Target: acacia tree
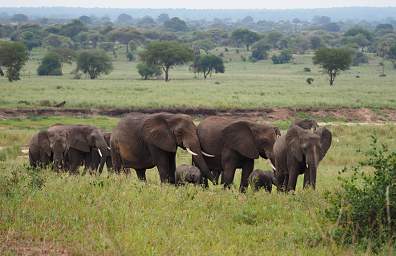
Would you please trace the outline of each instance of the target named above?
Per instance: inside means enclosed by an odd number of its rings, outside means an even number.
[[[170,68],[176,65],[180,65],[193,60],[193,50],[177,42],[173,41],[156,41],[148,44],[147,48],[140,55],[141,60],[147,64],[153,66],[160,66],[165,74],[165,81],[169,81],[169,72]]]
[[[260,37],[259,36],[256,32],[251,31],[247,29],[238,29],[234,31],[233,32],[231,37],[238,45],[245,44],[248,52],[251,45],[257,41],[258,41]]]
[[[194,68],[198,73],[202,72],[204,76],[205,80],[209,74],[210,76],[213,72],[218,73],[224,73],[225,69],[224,64],[222,58],[219,57],[214,55],[208,54],[210,55],[204,55],[197,58],[194,64]]]
[[[90,79],[95,79],[102,74],[108,74],[112,71],[113,67],[111,60],[103,50],[85,50],[80,53],[77,58],[77,72],[81,71],[85,74],[89,75]]]
[[[20,71],[28,59],[28,52],[26,48],[23,43],[17,42],[0,41],[0,76],[6,76],[10,82],[20,80]],[[6,68],[4,73],[2,67]]]
[[[323,48],[316,51],[313,60],[314,64],[320,65],[325,72],[329,75],[330,80],[330,86],[333,85],[336,77],[340,72],[349,69],[352,62],[352,54],[350,50],[341,48],[339,49],[327,48]]]

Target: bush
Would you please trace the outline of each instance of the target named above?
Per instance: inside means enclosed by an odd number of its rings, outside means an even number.
[[[132,52],[128,52],[126,55],[128,61],[130,62],[134,60],[135,58],[133,53]]]
[[[62,75],[62,65],[60,57],[58,54],[50,52],[44,56],[39,67],[38,66],[37,72],[39,76],[58,76]]]
[[[326,210],[326,216],[337,224],[332,234],[336,241],[347,244],[352,244],[356,243],[365,249],[369,248],[375,251],[377,251],[384,247],[388,242],[392,242],[395,249],[396,205],[396,152],[390,152],[385,145],[379,145],[376,138],[373,135],[371,148],[366,154],[367,159],[352,169],[353,173],[351,177],[345,178],[341,178],[341,188],[338,192],[331,193],[327,196],[331,204],[330,208]],[[368,174],[364,172],[367,168],[373,169],[373,173]]]
[[[310,77],[306,79],[306,81],[310,86],[314,81],[315,80],[311,77]]]
[[[311,68],[305,67],[304,70],[304,72],[311,72]]]
[[[278,55],[274,55],[272,56],[272,60],[273,64],[284,64],[289,63],[292,59],[292,53],[288,50],[284,50]]]
[[[144,63],[140,63],[137,65],[137,69],[139,74],[142,78],[142,79],[146,80],[155,76],[160,76],[162,73],[160,67],[152,65],[148,65]]]

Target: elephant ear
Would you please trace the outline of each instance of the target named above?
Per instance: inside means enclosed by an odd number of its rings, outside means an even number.
[[[51,150],[50,143],[47,131],[40,131],[38,134],[38,142],[42,151],[48,156],[50,157],[52,152]]]
[[[303,130],[303,129],[298,126],[295,125],[287,131],[286,138],[286,143],[288,147],[289,151],[297,160],[301,162],[303,159],[302,145],[301,144],[300,135]]]
[[[314,132],[321,137],[321,141],[320,160],[322,160],[326,154],[330,147],[332,142],[332,134],[327,128],[323,127],[321,127]]]
[[[177,146],[175,137],[172,133],[168,124],[162,117],[158,116],[154,116],[147,119],[146,120],[143,125],[143,136],[146,142],[152,144],[161,149],[168,152],[176,152]]]
[[[70,147],[78,150],[84,152],[90,152],[90,145],[87,139],[84,134],[80,131],[75,131],[77,132],[72,132],[69,134],[67,134],[68,140],[69,142],[70,140]]]
[[[223,130],[223,136],[225,145],[231,148],[239,153],[244,156],[251,159],[257,159],[259,156],[259,152],[256,145],[253,134],[248,124],[244,121],[240,121],[231,124]]]

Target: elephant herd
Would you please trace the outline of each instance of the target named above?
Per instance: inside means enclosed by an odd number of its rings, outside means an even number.
[[[277,127],[267,123],[258,123],[244,119],[234,119],[214,116],[203,119],[197,127],[190,116],[183,114],[157,113],[155,114],[130,114],[121,119],[111,133],[106,133],[93,126],[87,125],[67,125],[57,124],[39,132],[32,137],[29,147],[29,160],[33,167],[53,166],[56,171],[67,171],[76,174],[81,165],[92,173],[97,172],[101,173],[106,163],[107,169],[119,174],[123,172],[129,173],[130,168],[135,169],[138,179],[146,181],[146,169],[157,167],[161,182],[179,185],[188,182],[208,186],[208,180],[217,185],[221,176],[221,183],[226,188],[232,185],[236,169],[242,169],[240,191],[244,192],[249,184],[256,190],[263,188],[270,192],[273,184],[281,191],[295,191],[298,174],[304,174],[304,188],[308,186],[315,188],[318,164],[324,157],[331,145],[332,134],[326,127],[319,127],[314,120],[300,120],[293,123],[283,135]],[[192,166],[182,165],[176,168],[176,152],[179,147],[192,155]],[[254,170],[254,161],[260,157],[268,160],[272,167],[271,171]]]

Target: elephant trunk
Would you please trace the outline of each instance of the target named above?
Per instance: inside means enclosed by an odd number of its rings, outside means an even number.
[[[104,165],[106,162],[106,160],[110,154],[111,153],[109,148],[106,142],[103,139],[103,142],[96,146],[98,150],[98,152],[100,156],[100,163],[98,169],[100,175],[103,171]]]
[[[183,142],[184,146],[194,153],[196,154],[192,154],[192,156],[194,163],[197,163],[198,166],[201,171],[202,175],[207,178],[214,184],[216,183],[214,178],[207,165],[206,162],[203,157],[202,150],[198,141],[198,138],[196,138],[196,142]]]
[[[315,189],[316,185],[316,181],[317,171],[319,160],[318,162],[319,157],[316,153],[314,148],[314,154],[313,152],[312,157],[308,158],[307,165],[309,173],[309,185],[312,186],[313,189]]]

